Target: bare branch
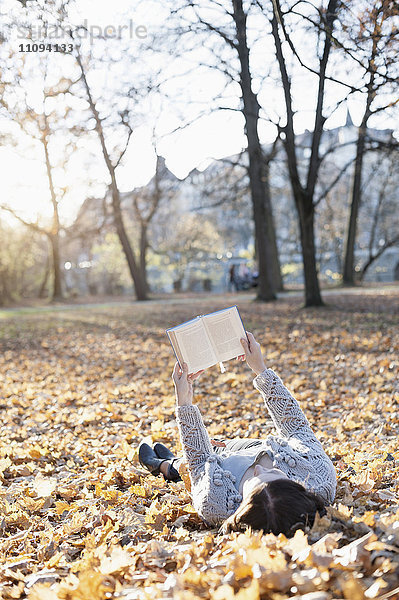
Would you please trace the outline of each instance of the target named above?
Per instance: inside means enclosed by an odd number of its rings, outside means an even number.
[[[340,149],[349,146],[354,145],[356,144],[356,140],[351,140],[351,141],[340,143],[342,144],[334,145],[330,146],[324,153],[320,158],[320,164],[324,161],[327,156]]]
[[[330,184],[323,192],[314,202],[315,207],[326,197],[339,181],[344,174],[347,170],[353,163],[354,162],[354,158],[352,158],[342,167],[337,175]]]
[[[115,164],[115,170],[121,162],[121,161],[127,150],[131,136],[133,132],[133,130],[128,121],[126,112],[122,113],[121,116],[121,120],[123,124],[127,127],[128,131],[128,133],[126,141],[124,147],[121,151],[119,157],[116,161]]]
[[[336,46],[340,48],[366,72],[370,71],[369,70],[369,65],[363,64],[361,60],[358,58],[347,48],[333,35],[331,35],[331,39]],[[296,11],[288,11],[306,20],[312,24],[312,26],[319,28],[325,33],[324,29],[320,28],[319,24],[309,17],[301,13],[297,13]],[[386,82],[396,83],[396,79],[382,74],[375,70],[375,73],[385,79]],[[331,79],[331,80],[351,88],[352,91],[363,91],[341,81]],[[307,69],[311,71],[311,68],[306,67]]]
[[[280,25],[281,25],[285,40],[286,40],[292,52],[297,59],[300,65],[304,68],[318,77],[320,76],[319,72],[303,62],[296,49],[286,29],[282,11],[278,0],[273,0],[273,4],[275,11],[277,11],[276,17]],[[360,91],[362,90],[341,80],[336,79],[333,77],[326,75],[325,79],[344,86],[350,89],[351,92]],[[320,27],[320,25],[312,21],[312,24],[332,39],[330,32]],[[305,19],[306,17],[294,11],[288,11],[293,14],[297,14]],[[258,1],[259,7],[264,10],[260,2]]]
[[[41,227],[36,223],[29,222],[24,219],[19,215],[14,210],[9,207],[5,205],[0,205],[0,209],[9,213],[21,223],[26,226],[35,231],[38,233],[45,235],[49,237],[50,237],[50,233],[45,229]]]
[[[366,272],[372,263],[378,259],[387,249],[396,245],[399,244],[399,234],[391,239],[385,242],[379,249],[375,254],[369,256],[368,260],[361,270],[361,278],[363,278]]]
[[[236,43],[232,39],[228,37],[228,35],[218,28],[213,25],[209,22],[201,18],[196,9],[198,8],[194,3],[190,2],[186,4],[192,8],[199,22],[204,25],[211,31],[218,34],[232,49],[237,50],[238,48]],[[232,15],[226,11],[227,14]]]

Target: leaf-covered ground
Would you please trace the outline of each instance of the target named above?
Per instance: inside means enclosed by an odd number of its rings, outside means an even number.
[[[27,598],[34,600],[154,599],[158,598],[236,600],[303,598],[309,600],[344,598],[350,600],[399,598],[399,447],[399,297],[396,289],[362,295],[330,295],[327,308],[305,311],[299,307],[300,299],[285,299],[270,305],[258,304],[243,296],[237,301],[245,325],[262,342],[268,365],[275,369],[296,396],[335,465],[338,477],[337,501],[309,532],[298,531],[294,538],[246,533],[222,536],[201,526],[183,483],[167,485],[161,478],[145,475],[137,460],[137,445],[145,437],[163,441],[179,452],[171,371],[174,360],[164,329],[196,315],[233,304],[231,296],[23,313],[0,312],[0,397],[1,421],[0,456],[0,598]],[[211,435],[217,438],[245,436],[262,437],[272,432],[271,422],[253,385],[248,366],[230,361],[226,374],[210,368],[197,383],[195,395]]]

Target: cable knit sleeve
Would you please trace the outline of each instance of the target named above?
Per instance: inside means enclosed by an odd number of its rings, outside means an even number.
[[[182,442],[184,455],[189,467],[190,472],[194,475],[197,470],[202,467],[213,451],[207,431],[204,425],[202,417],[198,407],[195,405],[176,406],[176,413],[181,442]]]
[[[281,448],[274,458],[280,461],[279,465],[290,478],[304,484],[306,488],[320,495],[327,504],[334,501],[336,490],[336,474],[334,466],[310,426],[298,403],[290,393],[273,370],[268,369],[254,378],[254,386],[261,392],[267,408],[279,435],[290,439],[280,442]]]
[[[177,422],[183,447],[184,456],[187,461],[192,485],[192,498],[194,507],[207,524],[214,526],[219,525],[237,509],[242,499],[235,486],[235,475],[221,467],[220,460],[213,451],[208,434],[204,425],[199,409],[196,405],[176,406]]]
[[[269,413],[277,430],[278,434],[288,437],[300,430],[306,429],[312,431],[309,423],[296,400],[290,393],[276,373],[270,369],[266,369],[253,380],[254,387],[261,393]]]

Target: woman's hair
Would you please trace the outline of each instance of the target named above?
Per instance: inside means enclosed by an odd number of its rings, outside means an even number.
[[[262,530],[266,533],[283,534],[287,537],[292,537],[297,529],[303,529],[307,526],[312,527],[317,511],[322,517],[326,512],[323,500],[317,495],[308,491],[300,484],[288,479],[282,478],[257,486],[241,504],[235,512],[221,526],[221,533],[241,530],[247,526],[255,530]]]

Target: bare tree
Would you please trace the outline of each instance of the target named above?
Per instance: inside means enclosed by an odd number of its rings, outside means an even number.
[[[117,182],[116,171],[124,156],[127,150],[131,135],[133,131],[129,121],[129,112],[126,110],[120,113],[120,123],[126,128],[126,134],[125,139],[119,151],[112,158],[106,139],[104,121],[99,112],[89,84],[84,60],[80,53],[79,48],[76,49],[76,59],[80,72],[81,80],[90,111],[95,121],[95,128],[101,147],[102,153],[110,179],[110,187],[112,203],[113,222],[126,258],[130,273],[134,284],[136,300],[147,300],[147,287],[140,268],[139,262],[136,256],[128,235],[122,210],[121,201],[121,193]]]
[[[132,204],[136,222],[139,226],[138,255],[139,253],[139,266],[142,278],[147,291],[149,291],[149,287],[147,275],[147,254],[151,245],[150,232],[150,227],[155,215],[160,208],[162,203],[164,205],[171,201],[174,193],[174,187],[170,185],[170,173],[167,168],[163,157],[157,155],[155,173],[152,179],[145,187],[132,191]]]
[[[397,188],[397,175],[399,163],[399,152],[397,148],[385,153],[385,161],[381,161],[380,169],[374,173],[378,181],[378,190],[376,198],[372,196],[367,203],[367,198],[364,198],[364,208],[365,218],[369,224],[369,238],[367,246],[367,257],[364,263],[359,270],[359,279],[362,281],[371,265],[380,258],[388,249],[399,245],[399,222]]]
[[[357,232],[358,216],[362,198],[362,177],[365,151],[374,144],[368,133],[368,124],[371,117],[376,114],[386,110],[397,103],[398,78],[397,57],[399,45],[397,30],[392,18],[397,17],[397,9],[390,0],[379,0],[369,9],[365,9],[355,27],[350,30],[355,43],[356,54],[360,59],[366,54],[364,70],[364,76],[367,80],[364,93],[365,97],[364,111],[358,132],[351,201],[344,260],[343,283],[353,285],[355,282],[355,248]],[[379,98],[385,98],[387,93],[395,98],[387,102]]]
[[[43,74],[41,110],[36,109],[29,105],[26,91],[22,83],[21,74],[17,75],[19,81],[2,85],[3,89],[0,98],[0,104],[6,113],[19,127],[22,133],[36,145],[40,145],[42,152],[48,184],[49,197],[52,208],[52,219],[49,225],[40,224],[38,221],[32,222],[26,219],[16,210],[4,202],[0,207],[4,211],[10,213],[20,222],[33,231],[46,236],[49,241],[51,250],[53,279],[52,288],[52,300],[60,300],[63,296],[60,257],[60,227],[59,204],[67,190],[56,185],[54,174],[55,165],[51,158],[50,142],[60,125],[60,116],[58,112],[48,108],[48,99],[68,92],[73,81],[62,77],[56,85],[46,86],[46,67]],[[19,92],[17,96],[13,93],[13,86],[19,84]],[[64,164],[67,160],[67,156],[64,156]]]
[[[330,0],[325,11],[319,11],[318,33],[320,38],[324,37],[324,41],[319,40],[322,48],[317,73],[318,83],[313,131],[311,135],[311,152],[306,172],[305,183],[301,181],[297,152],[294,124],[294,114],[291,78],[289,74],[280,31],[281,30],[290,50],[296,59],[298,55],[294,45],[288,33],[285,21],[285,15],[281,9],[279,0],[274,0],[271,21],[272,31],[284,94],[286,119],[286,125],[280,127],[287,159],[290,180],[299,220],[301,245],[303,260],[305,287],[305,306],[319,306],[323,304],[321,296],[316,263],[314,226],[315,192],[320,165],[320,143],[326,118],[324,111],[325,90],[327,67],[332,45],[332,34],[337,15],[338,0]]]
[[[249,58],[249,48],[247,38],[247,15],[244,9],[242,0],[233,0],[233,15],[236,31],[236,38],[235,47],[238,53],[240,64],[240,83],[243,101],[243,111],[246,126],[245,130],[248,142],[249,177],[253,209],[255,236],[259,268],[257,300],[269,300],[275,297],[275,286],[276,270],[280,273],[280,268],[276,269],[278,258],[275,230],[271,204],[269,180],[269,164],[264,159],[259,137],[258,128],[260,105],[253,89]],[[278,287],[283,286],[280,279]]]
[[[206,32],[210,35],[216,35],[232,52],[230,60],[221,60],[211,65],[226,76],[229,82],[239,83],[242,102],[240,109],[245,119],[245,133],[247,138],[248,170],[257,254],[259,269],[259,282],[257,290],[257,300],[268,301],[275,299],[277,289],[281,289],[282,284],[268,179],[269,173],[268,164],[263,154],[258,131],[261,107],[254,89],[250,63],[250,50],[247,34],[247,13],[241,0],[233,0],[224,6],[215,0],[210,0],[206,7],[197,0],[184,0],[174,13],[183,12],[190,7],[192,19],[188,29],[190,33],[194,30]],[[219,19],[226,21],[223,27],[206,17],[202,9],[208,9],[208,13],[217,11]],[[230,65],[238,60],[238,74]]]

